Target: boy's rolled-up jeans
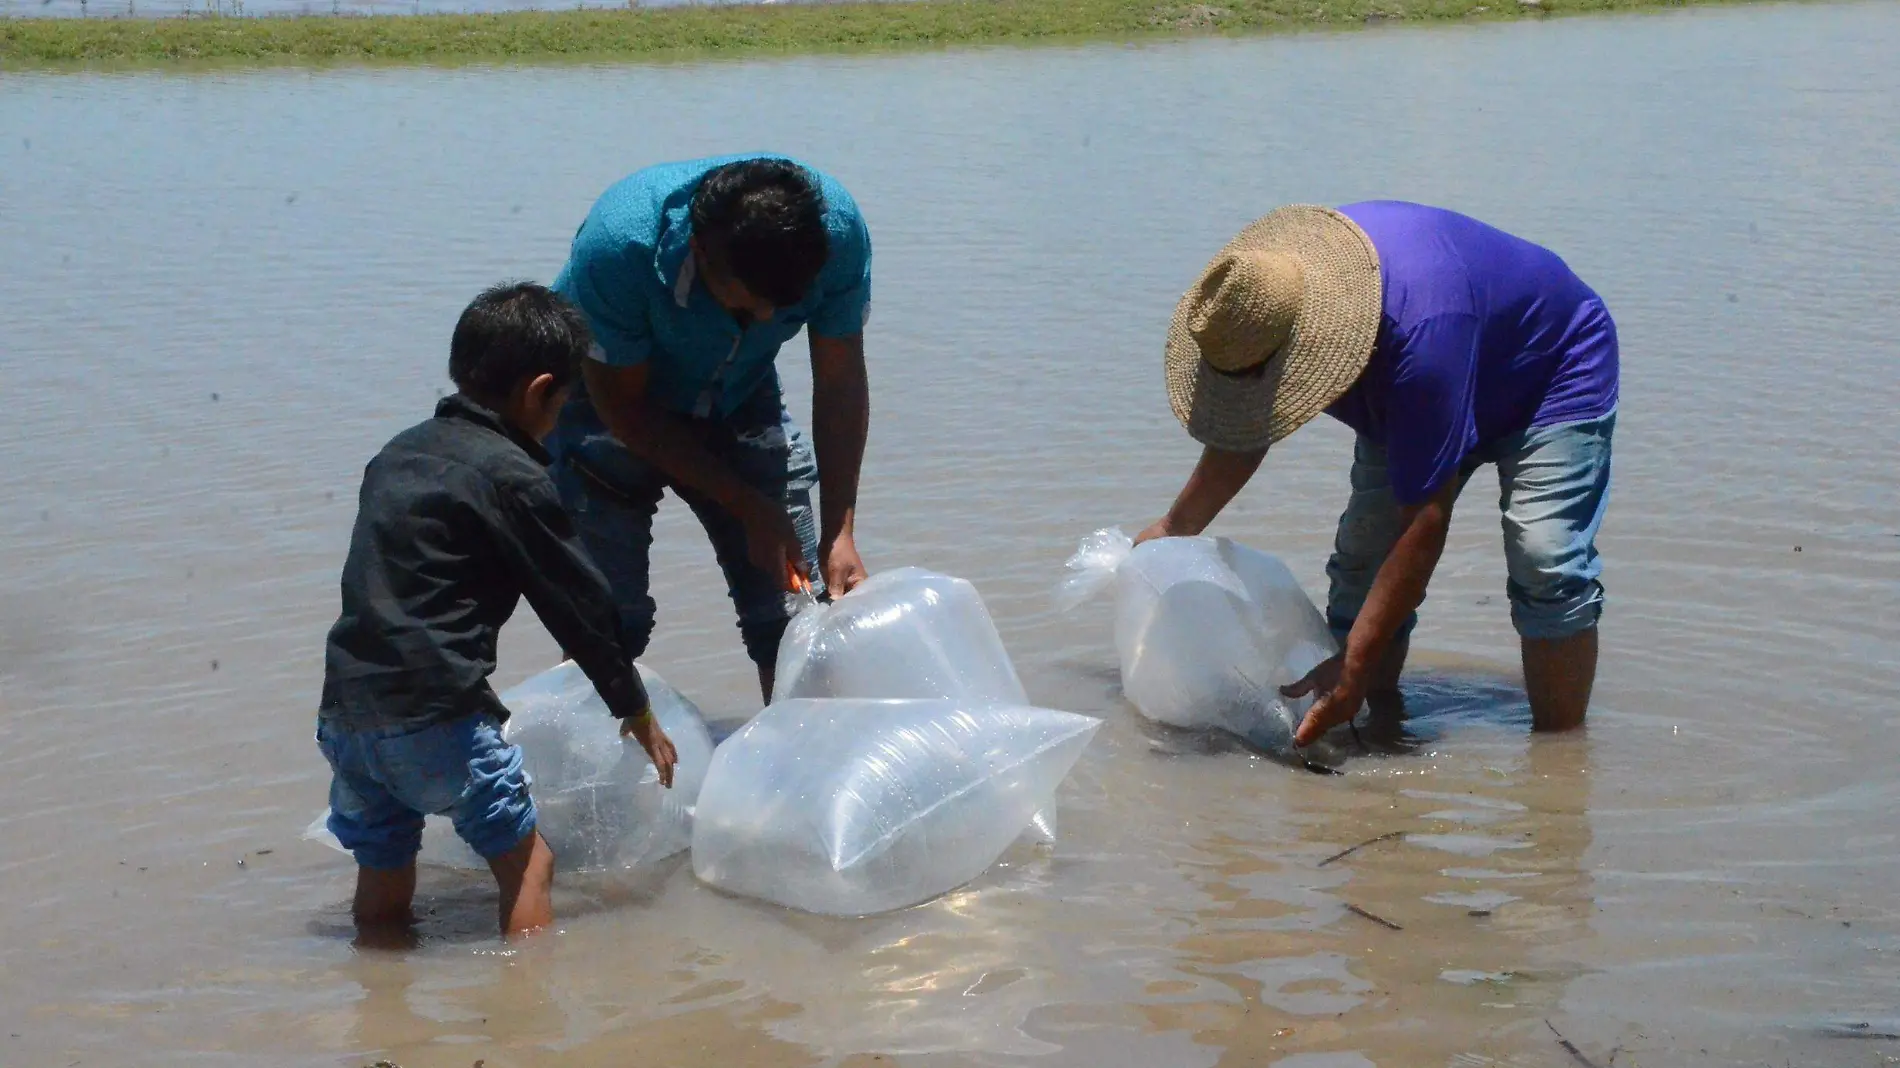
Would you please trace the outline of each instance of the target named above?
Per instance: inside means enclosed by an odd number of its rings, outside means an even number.
[[[609,432],[584,396],[572,401],[547,444],[553,459],[551,474],[586,546],[612,586],[631,655],[643,656],[655,626],[656,606],[650,591],[650,555],[653,521],[664,493],[670,489],[692,509],[708,535],[725,579],[748,655],[757,665],[772,666],[789,619],[784,576],[765,573],[750,562],[745,525],[736,517],[696,491],[674,484],[667,476],[634,455]],[[725,417],[682,418],[704,447],[765,498],[782,503],[796,528],[817,595],[823,595],[822,577],[817,572],[817,523],[811,496],[818,474],[814,452],[785,409],[776,383],[769,383]]]
[[[1466,482],[1481,464],[1497,465],[1509,598],[1514,626],[1523,639],[1560,639],[1582,633],[1598,625],[1604,601],[1601,561],[1595,543],[1608,503],[1615,411],[1598,418],[1531,428],[1483,449],[1468,462],[1459,477]],[[1401,511],[1392,493],[1384,449],[1361,436],[1356,444],[1351,475],[1352,494],[1339,522],[1334,551],[1326,569],[1330,580],[1327,614],[1329,626],[1343,644],[1401,530]],[[1408,637],[1418,620],[1414,611],[1397,637]]]

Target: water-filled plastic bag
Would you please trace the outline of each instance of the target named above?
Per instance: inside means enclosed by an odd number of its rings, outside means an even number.
[[[1108,586],[1115,590],[1115,638],[1125,695],[1147,718],[1182,729],[1223,729],[1270,753],[1292,755],[1292,735],[1313,700],[1281,698],[1280,687],[1297,681],[1338,650],[1323,615],[1280,559],[1220,537],[1160,538],[1137,547],[1121,530],[1102,530],[1086,538],[1067,565],[1071,572],[1059,594],[1065,608],[1074,608]],[[1339,752],[1323,742],[1305,748],[1299,756],[1326,764],[1338,761]]]
[[[891,700],[791,699],[773,704],[718,747],[699,797],[692,836],[692,862],[698,878],[715,887],[810,912],[842,916],[868,915],[923,903],[981,876],[1016,839],[1034,812],[1046,807],[1101,722],[1092,717],[1016,704],[939,699]]]
[[[613,871],[650,865],[678,853],[690,844],[693,806],[713,756],[713,743],[698,708],[651,670],[638,667],[658,721],[674,744],[678,755],[673,788],[663,788],[646,753],[635,741],[620,738],[619,726],[579,667],[569,660],[529,679],[499,695],[511,714],[503,729],[504,738],[521,747],[536,806],[539,829],[555,854],[557,871]],[[447,816],[430,815],[425,822],[420,863],[486,870],[487,864],[455,834]],[[342,848],[325,826],[327,811],[307,830],[305,837]]]
[[[775,676],[774,701],[804,698],[926,699],[1029,705],[1029,700],[990,615],[975,587],[965,580],[913,567],[882,571],[831,604],[811,603],[795,616],[780,647]],[[1054,804],[1030,819],[1030,835],[1051,843],[1057,834]]]
[[[969,699],[1027,703],[1024,691],[986,607],[971,582],[908,566],[879,573],[831,604],[811,604],[798,614],[788,628],[778,656],[774,701],[806,697],[921,698]]]

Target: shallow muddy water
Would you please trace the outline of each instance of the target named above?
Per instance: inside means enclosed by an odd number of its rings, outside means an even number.
[[[1554,1031],[1600,1065],[1870,1065],[1900,1056],[1900,884],[1893,718],[1900,685],[1900,377],[1891,319],[1900,266],[1900,5],[1869,3],[1290,38],[642,67],[0,76],[0,554],[0,1062],[9,1065],[749,1065],[1572,1065]],[[592,198],[641,163],[749,147],[789,151],[835,172],[867,210],[877,250],[872,429],[859,532],[872,567],[920,564],[972,579],[984,593],[1035,699],[1108,719],[1061,795],[1061,843],[1045,854],[1024,847],[974,885],[914,911],[852,922],[800,916],[710,893],[681,866],[634,887],[573,880],[560,890],[561,932],[513,952],[495,942],[486,880],[425,876],[425,946],[401,957],[350,948],[347,861],[297,837],[323,802],[327,775],[310,734],[360,465],[438,396],[453,317],[480,286],[512,275],[550,279]],[[1280,202],[1413,198],[1461,209],[1559,249],[1603,294],[1622,326],[1624,385],[1607,553],[1604,665],[1588,734],[1532,741],[1514,672],[1497,523],[1488,493],[1469,493],[1421,625],[1410,752],[1357,759],[1327,779],[1143,728],[1119,697],[1105,611],[1059,616],[1050,595],[1074,541],[1098,525],[1143,523],[1164,506],[1194,456],[1161,393],[1161,339],[1172,303],[1215,247]],[[663,621],[647,661],[717,717],[743,717],[757,699],[709,550],[684,508],[664,508],[655,559]],[[1315,593],[1346,484],[1349,436],[1328,422],[1293,438],[1216,529],[1286,557]],[[504,639],[503,685],[550,664],[554,649],[525,610]],[[781,362],[801,418],[807,379],[798,342]]]

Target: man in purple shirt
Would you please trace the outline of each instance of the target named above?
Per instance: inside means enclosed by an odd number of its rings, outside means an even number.
[[[1367,202],[1335,210],[1310,206],[1283,207],[1248,227],[1216,257],[1177,308],[1167,341],[1166,378],[1173,409],[1205,452],[1171,509],[1137,539],[1199,534],[1249,481],[1272,444],[1324,411],[1357,431],[1349,497],[1329,565],[1328,617],[1343,651],[1286,690],[1288,696],[1318,695],[1295,737],[1303,745],[1354,716],[1363,703],[1398,707],[1398,684],[1419,605],[1444,546],[1455,499],[1479,465],[1497,466],[1512,618],[1519,633],[1534,730],[1566,730],[1584,722],[1595,674],[1603,590],[1595,538],[1605,513],[1618,389],[1616,329],[1600,298],[1552,252],[1451,211],[1400,202]]]

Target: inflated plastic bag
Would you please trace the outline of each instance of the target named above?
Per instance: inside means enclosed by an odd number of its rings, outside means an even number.
[[[619,726],[579,667],[570,660],[529,679],[499,695],[512,714],[503,729],[505,739],[521,747],[537,810],[539,829],[555,854],[557,871],[612,871],[650,865],[678,853],[690,845],[692,809],[712,758],[713,744],[698,708],[653,672],[639,666],[656,717],[678,752],[672,789],[663,788],[646,753],[635,741],[620,738]],[[447,816],[430,815],[426,820],[419,862],[486,870],[487,864],[456,835]],[[306,831],[306,837],[342,848],[325,826],[327,811]]]
[[[947,700],[838,699],[791,699],[773,704],[718,747],[699,798],[692,839],[692,862],[698,878],[720,889],[816,913],[846,916],[875,914],[924,902],[977,878],[1003,854],[1035,811],[1045,808],[1101,723],[1093,717],[1020,705]]]
[[[800,612],[789,626],[777,660],[774,701],[806,697],[927,698],[964,699],[1027,703],[1026,695],[984,603],[970,582],[912,567],[878,573],[832,604],[812,604]]]
[[[1282,561],[1221,537],[1163,538],[1135,547],[1125,533],[1113,528],[1088,536],[1068,563],[1071,573],[1060,592],[1064,607],[1072,609],[1111,584],[1115,590],[1115,635],[1125,696],[1149,719],[1184,729],[1223,729],[1272,754],[1295,756],[1292,736],[1313,698],[1290,701],[1280,696],[1280,687],[1297,681],[1337,651],[1323,616]],[[1336,764],[1339,751],[1323,742],[1300,750],[1299,759]]]
[[[929,699],[1026,705],[1030,702],[988,611],[971,582],[910,566],[880,573],[831,604],[810,603],[793,619],[781,645],[775,672],[774,702],[802,698]],[[1054,804],[1029,820],[1033,838],[1053,842],[1056,832]]]

